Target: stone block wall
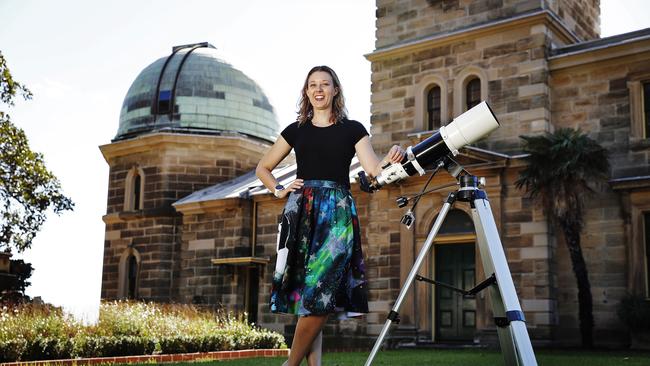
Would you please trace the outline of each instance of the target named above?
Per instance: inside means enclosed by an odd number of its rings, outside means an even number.
[[[643,79],[645,75],[650,75],[650,67],[646,61],[637,61],[623,58],[583,64],[579,67],[571,67],[554,70],[551,75],[553,121],[557,127],[581,128],[610,152],[611,178],[650,175],[648,148],[635,134],[632,118],[630,84]],[[624,203],[620,192],[614,192],[609,185],[595,186],[596,194],[586,197],[585,224],[582,234],[582,246],[589,273],[594,305],[595,338],[599,344],[618,346],[626,342],[627,335],[616,314],[616,306],[629,287],[627,275],[630,267],[640,259],[627,256],[634,244],[626,228],[631,213],[622,207]],[[559,313],[558,339],[568,342],[579,340],[577,315],[578,311],[577,291],[568,252],[564,244],[562,235],[558,233],[559,243],[557,250]]]
[[[584,41],[599,38],[600,30],[600,0],[595,0],[378,0],[376,12],[376,40],[375,45],[377,49],[434,35],[441,35],[466,28],[541,10],[550,10],[560,18],[567,28]]]
[[[553,339],[553,333],[558,321],[557,302],[557,295],[558,287],[556,275],[556,241],[553,231],[549,228],[549,224],[539,203],[527,197],[526,192],[517,188],[515,183],[523,166],[523,161],[515,160],[510,167],[503,172],[502,190],[503,194],[500,214],[503,224],[501,238],[520,303],[525,314],[527,327],[532,340],[537,344],[546,344]],[[496,215],[498,211],[494,210]]]
[[[124,200],[126,176],[133,167],[143,168],[145,181],[144,198],[144,209],[156,209],[169,206],[174,202],[200,189],[237,177],[254,169],[268,145],[241,137],[204,136],[173,134],[152,134],[133,139],[102,146],[102,150],[110,167],[107,209],[108,214],[116,213],[124,211]]]
[[[116,299],[124,295],[118,294],[120,274],[120,260],[130,246],[139,252],[140,256],[137,297],[151,301],[168,301],[172,293],[171,285],[173,266],[173,256],[174,250],[178,250],[178,234],[175,226],[181,222],[177,217],[139,217],[135,216],[122,219],[105,220],[106,224],[101,295],[101,299]]]
[[[587,41],[600,38],[600,0],[544,0],[544,4],[546,8],[551,10],[561,18],[566,27],[579,37],[580,41]]]
[[[550,107],[546,51],[550,45],[550,30],[543,24],[529,25],[493,33],[486,33],[458,40],[433,44],[429,48],[414,52],[405,52],[398,55],[384,55],[369,56],[372,62],[371,131],[376,151],[384,152],[393,144],[409,145],[408,134],[426,129],[424,125],[424,102],[426,86],[433,78],[443,84],[443,124],[448,123],[463,112],[464,81],[479,74],[485,89],[482,97],[488,100],[502,126],[479,145],[496,151],[507,152],[520,150],[519,135],[539,133],[550,129]]]
[[[542,0],[481,0],[477,1],[463,0],[378,0],[376,14],[376,41],[375,45],[377,49],[398,43],[431,35],[446,33],[475,25],[509,17],[542,8]]]
[[[106,224],[106,237],[104,249],[104,270],[102,284],[102,298],[119,298],[120,260],[128,248],[134,248],[140,256],[137,298],[166,302],[181,295],[175,292],[173,283],[178,283],[181,251],[181,217],[170,204],[196,191],[236,177],[254,169],[269,144],[238,136],[207,136],[155,133],[128,140],[120,141],[100,147],[110,168],[107,213],[104,217]],[[125,195],[128,172],[135,168],[142,173],[144,182],[143,209],[125,212]],[[202,294],[199,290],[196,294],[183,293],[184,299],[191,303],[195,294],[198,300]],[[198,279],[190,285],[200,287],[206,284],[204,279]],[[203,260],[202,253],[194,254],[198,261]],[[215,297],[216,292],[204,295]],[[208,238],[196,238],[190,240],[200,240]]]
[[[251,255],[251,245],[252,215],[250,202],[234,200],[225,201],[223,207],[214,208],[208,212],[183,214],[181,250],[179,254],[179,273],[175,286],[178,302],[187,303],[209,304],[225,308],[231,311],[241,312],[246,311],[244,307],[246,286],[245,282],[246,268],[232,265],[214,265],[211,259],[221,259],[239,257],[247,257]]]
[[[630,84],[650,78],[650,67],[646,58],[637,60],[618,59],[593,64],[582,67],[573,67],[552,71],[550,80],[553,116],[555,127],[581,128],[610,152],[611,176],[615,178],[631,176],[641,176],[650,174],[650,164],[649,145],[636,135],[632,118]],[[635,108],[644,108],[640,105]]]

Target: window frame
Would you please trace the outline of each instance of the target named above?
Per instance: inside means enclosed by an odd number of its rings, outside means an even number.
[[[631,142],[637,142],[650,139],[650,115],[646,115],[645,104],[647,97],[650,101],[650,96],[644,96],[644,85],[646,84],[650,85],[650,75],[643,75],[628,81],[627,85],[629,94],[630,112],[631,125],[630,132],[630,138]]]
[[[486,70],[476,66],[471,65],[459,72],[454,81],[454,117],[459,116],[467,110],[467,104],[466,102],[467,98],[466,93],[467,84],[476,78],[478,78],[480,82],[480,98],[482,102],[488,100],[488,76]]]
[[[144,171],[141,167],[135,166],[129,170],[125,179],[124,204],[123,211],[130,211],[141,210],[144,208],[145,182],[146,178],[144,174]],[[135,201],[136,199],[136,189],[135,185],[137,181],[138,176],[140,177],[139,192],[139,201],[137,205]]]
[[[435,87],[440,87],[440,126],[444,126],[450,122],[448,104],[448,88],[445,80],[447,79],[438,74],[430,74],[425,76],[414,86],[413,93],[415,100],[415,109],[414,126],[416,130],[425,131],[432,131],[428,129],[428,92]]]
[[[133,290],[134,298],[137,300],[140,287],[139,286],[139,282],[141,271],[141,257],[139,251],[130,246],[123,251],[119,261],[118,274],[118,298],[125,299],[129,299],[129,259],[134,256],[136,263],[136,268],[135,287]]]

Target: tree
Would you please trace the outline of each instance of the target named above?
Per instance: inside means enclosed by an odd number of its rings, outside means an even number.
[[[529,154],[525,159],[528,164],[520,173],[516,186],[525,189],[530,197],[541,202],[546,214],[553,223],[560,227],[569,250],[572,267],[577,282],[578,292],[580,330],[583,347],[593,347],[593,329],[594,323],[591,291],[587,268],[580,244],[584,213],[584,198],[595,191],[590,187],[607,181],[609,169],[608,155],[606,150],[579,130],[567,129],[560,129],[553,133],[548,133],[538,136],[520,136],[524,141],[523,149]]]
[[[9,273],[0,273],[0,304],[16,304],[30,302],[31,300],[29,296],[25,295],[26,288],[32,284],[27,280],[31,277],[33,270],[32,265],[21,259],[10,260],[10,268]]]
[[[74,205],[71,199],[62,194],[60,182],[45,166],[43,155],[31,150],[25,132],[11,122],[9,115],[0,110],[0,250],[10,251],[12,247],[21,252],[30,247],[35,236],[46,219],[47,210],[51,208],[57,215],[66,210],[72,210]],[[13,106],[16,94],[21,94],[26,100],[32,97],[31,92],[23,85],[13,80],[4,57],[0,51],[0,100],[2,105]]]

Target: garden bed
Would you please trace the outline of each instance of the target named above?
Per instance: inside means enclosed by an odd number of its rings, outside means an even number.
[[[244,316],[203,311],[189,305],[167,305],[132,302],[108,302],[101,305],[98,323],[91,325],[84,325],[57,308],[38,306],[2,307],[0,314],[0,362],[70,359],[132,356],[155,357],[173,354],[194,354],[257,349],[287,349],[284,337],[277,333],[248,324]]]

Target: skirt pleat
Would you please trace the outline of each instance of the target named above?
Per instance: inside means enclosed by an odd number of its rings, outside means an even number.
[[[302,189],[292,192],[289,196],[284,208],[278,236],[276,265],[273,278],[270,306],[272,312],[292,314],[302,316],[336,313],[341,318],[357,316],[368,312],[367,290],[363,257],[361,248],[359,224],[355,203],[347,187],[331,181],[315,180],[306,180]]]

